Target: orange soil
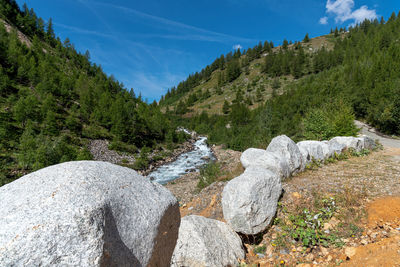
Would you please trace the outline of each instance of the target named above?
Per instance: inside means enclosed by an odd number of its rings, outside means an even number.
[[[400,231],[397,231],[397,233],[388,237],[390,238],[383,239],[376,243],[372,243],[365,246],[357,247],[355,256],[340,266],[352,266],[385,267],[400,266]],[[378,199],[368,205],[367,209],[368,215],[368,227],[378,227],[386,223],[390,223],[394,227],[399,227],[400,223],[400,197],[387,197]]]

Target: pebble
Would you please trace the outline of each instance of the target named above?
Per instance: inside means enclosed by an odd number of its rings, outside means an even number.
[[[356,248],[354,247],[346,247],[345,250],[345,255],[349,258],[351,259],[356,253]]]

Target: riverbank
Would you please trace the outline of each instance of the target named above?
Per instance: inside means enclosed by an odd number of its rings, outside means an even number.
[[[193,151],[195,147],[194,145],[198,138],[197,133],[192,133],[189,139],[183,143],[178,145],[175,149],[171,151],[166,149],[160,150],[156,150],[152,151],[148,157],[149,159],[149,164],[147,168],[143,170],[138,170],[138,173],[144,176],[146,176],[151,172],[163,165],[170,163],[174,161],[181,155],[188,152]],[[103,161],[112,163],[133,168],[137,156],[138,158],[139,154],[134,154],[125,152],[121,152],[109,149],[109,144],[110,144],[108,140],[93,140],[89,143],[88,148],[92,156],[94,161]]]
[[[216,203],[219,198],[227,179],[231,177],[235,177],[244,171],[240,163],[240,158],[241,152],[225,149],[221,146],[212,146],[211,149],[213,152],[217,163],[219,163],[221,167],[221,172],[226,174],[221,176],[219,180],[210,186],[200,191],[197,185],[199,181],[200,175],[199,171],[186,174],[179,178],[165,185],[178,199],[181,207],[185,207],[181,211],[181,216],[187,215],[187,211],[189,207],[187,207],[188,203],[196,199],[199,205],[195,205],[191,210],[194,214],[200,214],[203,207],[210,205],[211,200],[210,196],[218,195],[214,196]],[[220,215],[215,214],[215,217],[222,218]]]

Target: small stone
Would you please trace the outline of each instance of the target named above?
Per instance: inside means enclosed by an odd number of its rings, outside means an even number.
[[[367,239],[362,239],[361,242],[362,245],[367,245],[369,243]]]
[[[323,256],[325,256],[329,254],[328,249],[324,247],[321,247],[320,249]]]
[[[313,261],[315,257],[314,254],[311,253],[309,254],[305,257],[306,262],[307,261],[313,262],[311,261]]]
[[[289,252],[285,247],[283,250],[282,248],[279,252],[280,254],[285,255],[289,254]]]
[[[353,247],[346,247],[345,250],[345,255],[346,255],[348,259],[351,259],[356,253],[357,248]]]
[[[323,228],[323,230],[328,231],[333,228],[331,224],[329,223],[324,223]]]
[[[292,195],[293,197],[298,199],[302,197],[301,196],[298,192],[296,192],[292,193]]]
[[[272,254],[274,250],[273,246],[271,245],[269,245],[266,250],[266,255],[270,257]]]
[[[327,263],[328,262],[332,261],[333,258],[330,254],[326,259]]]
[[[265,255],[260,253],[257,253],[257,257],[260,258],[265,258]]]

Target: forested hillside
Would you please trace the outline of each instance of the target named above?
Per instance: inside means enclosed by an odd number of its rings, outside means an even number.
[[[386,134],[400,134],[400,42],[400,19],[394,12],[387,22],[383,19],[372,21],[367,20],[360,24],[348,29],[335,29],[327,36],[311,39],[306,35],[303,41],[292,44],[286,41],[279,47],[274,48],[272,43],[266,42],[246,51],[236,51],[220,58],[200,72],[193,75],[168,92],[161,100],[168,114],[173,114],[183,123],[200,132],[208,134],[211,142],[225,144],[230,148],[241,150],[251,147],[265,147],[275,135],[286,134],[295,140],[306,139],[324,139],[337,135],[354,135],[357,131],[352,122],[354,118],[364,120]]]
[[[114,149],[136,153],[138,149],[145,147],[152,148],[158,143],[174,144],[184,137],[175,132],[175,128],[160,111],[156,103],[148,105],[131,90],[126,90],[123,85],[103,72],[100,66],[90,62],[89,52],[79,54],[68,39],[62,42],[54,32],[51,19],[47,23],[36,16],[35,12],[24,5],[21,11],[14,0],[0,0],[0,185],[11,181],[28,172],[56,163],[72,160],[90,159],[91,155],[87,149],[88,142],[92,139],[109,139]]]

